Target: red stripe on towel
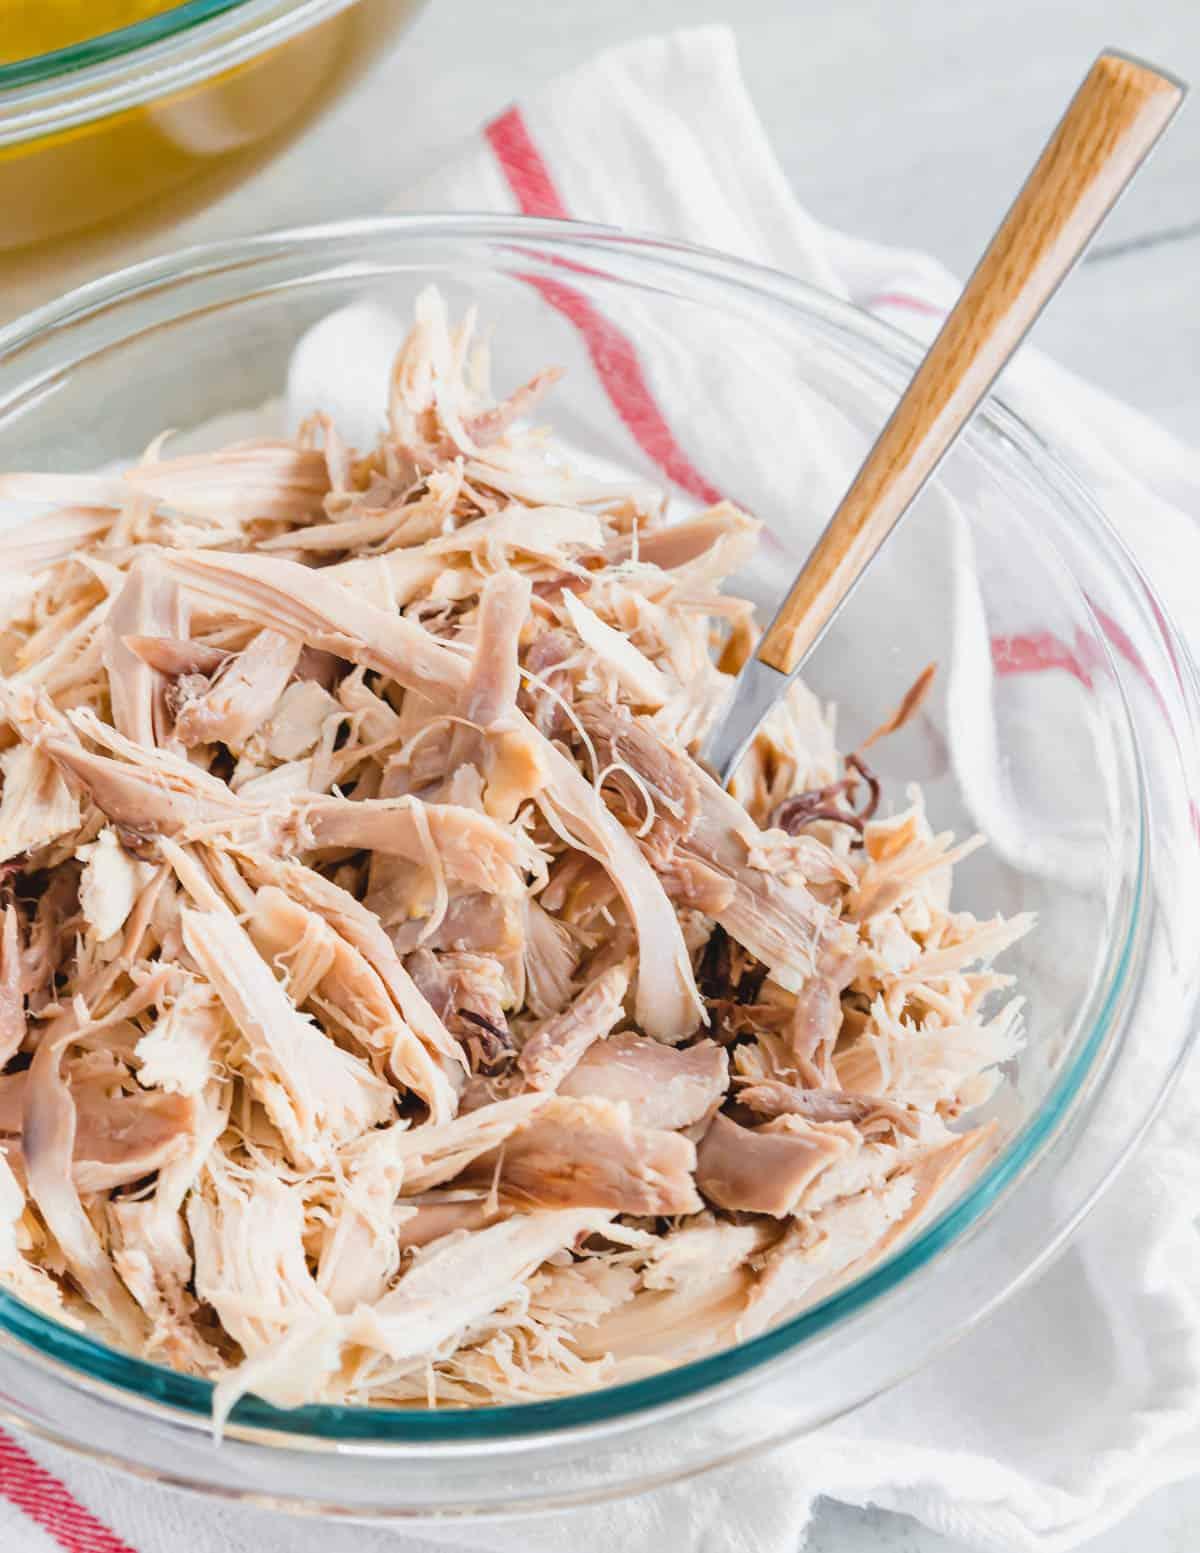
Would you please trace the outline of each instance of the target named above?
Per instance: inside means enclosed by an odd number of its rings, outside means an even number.
[[[59,1544],[68,1553],[134,1553],[133,1549],[75,1499],[61,1481],[44,1468],[7,1433],[0,1431],[0,1493]]]
[[[674,484],[707,504],[721,500],[721,493],[698,471],[676,439],[649,386],[633,342],[578,289],[566,283],[531,274],[524,277],[550,305],[569,319],[583,338],[598,377],[612,405],[638,446]],[[484,133],[522,213],[530,216],[568,218],[567,209],[518,109],[514,106],[489,125]]]
[[[523,214],[548,218],[569,219],[567,210],[518,108],[512,107],[486,126],[485,134]]]
[[[1162,711],[1169,717],[1162,693],[1149,666],[1130,637],[1116,620],[1093,601],[1088,599],[1103,633],[1120,657],[1124,658],[1152,691]],[[1150,601],[1159,622],[1164,624],[1161,614],[1150,595]],[[1163,637],[1169,646],[1170,640],[1169,634]]]
[[[1090,689],[1092,685],[1091,674],[1079,654],[1049,631],[1028,634],[993,637],[991,644],[993,665],[998,676],[1044,672],[1055,669],[1066,671]]]
[[[525,275],[525,279],[556,309],[573,323],[585,341],[595,369],[611,403],[640,448],[672,482],[706,504],[720,502],[722,494],[700,474],[682,450],[658,408],[646,382],[634,347],[626,335],[593,306],[589,299],[575,288],[543,276]]]
[[[899,308],[920,313],[927,316],[943,315],[945,309],[922,299],[905,293],[889,292],[872,296],[865,305],[872,311],[888,307]]]

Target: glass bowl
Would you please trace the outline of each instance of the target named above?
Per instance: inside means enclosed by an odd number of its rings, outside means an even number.
[[[0,249],[23,246],[114,217],[217,167],[249,171],[255,160],[248,153],[346,90],[422,0],[181,0],[133,23],[52,51],[0,64]]]
[[[1040,926],[1004,959],[1027,999],[1028,1041],[991,1106],[1002,1142],[987,1167],[904,1246],[794,1319],[741,1346],[649,1379],[563,1400],[465,1411],[239,1405],[220,1445],[211,1438],[209,1384],[114,1352],[0,1295],[0,1416],[57,1442],[161,1481],[312,1513],[397,1519],[526,1513],[640,1490],[758,1450],[845,1413],[923,1364],[1047,1263],[1138,1141],[1167,1091],[1194,1034],[1198,977],[1187,925],[1197,920],[1196,675],[1184,645],[1087,492],[1035,433],[995,402],[977,419],[809,662],[808,683],[838,705],[844,748],[883,719],[928,660],[940,662],[936,692],[917,722],[875,749],[887,794],[901,804],[906,782],[921,781],[936,828],[985,832],[991,844],[962,867],[956,901],[980,914],[1036,909]],[[780,593],[913,368],[918,348],[884,325],[780,275],[704,251],[561,222],[431,216],[338,224],[187,250],[89,285],[0,332],[0,468],[83,470],[137,454],[165,425],[187,431],[229,411],[253,412],[284,390],[296,341],[333,310],[364,299],[406,315],[419,288],[436,281],[455,310],[475,301],[491,333],[502,388],[549,362],[567,367],[551,416],[577,449],[674,487],[684,505],[728,490],[769,524],[764,561],[742,581],[767,606]]]

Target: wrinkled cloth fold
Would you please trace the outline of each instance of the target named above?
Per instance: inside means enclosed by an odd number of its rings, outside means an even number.
[[[1151,1138],[1068,1250],[1040,1280],[919,1374],[843,1421],[741,1466],[614,1504],[517,1524],[396,1531],[294,1523],[260,1511],[199,1502],[121,1477],[26,1440],[0,1452],[0,1546],[40,1553],[55,1547],[134,1553],[309,1553],[429,1553],[436,1548],[557,1552],[668,1547],[675,1553],[796,1553],[820,1495],[905,1512],[939,1531],[995,1553],[1072,1548],[1112,1523],[1157,1487],[1200,1466],[1200,1257],[1194,1215],[1200,1171],[1195,1149],[1200,1097],[1194,1075],[1182,1084]],[[764,264],[851,301],[924,341],[931,338],[958,289],[955,280],[927,256],[883,248],[825,228],[796,202],[742,84],[731,34],[704,27],[605,53],[490,124],[456,162],[398,200],[397,210],[482,210],[575,218],[698,243]],[[1077,467],[1192,643],[1199,646],[1200,461],[1144,418],[1027,348],[1005,376],[1002,392],[1012,406]],[[337,325],[359,333],[341,348],[341,364],[385,363],[394,321],[357,310]],[[292,413],[338,375],[321,325],[293,363]],[[728,472],[707,469],[682,432],[669,472],[683,497],[698,500]],[[985,778],[965,765],[958,774],[982,828],[1003,838],[1007,820]],[[610,394],[613,456],[661,434]],[[343,401],[332,406],[355,426],[378,410],[344,378]],[[969,616],[964,566],[947,561],[946,585]],[[990,669],[969,660],[955,672],[980,676],[959,703],[975,706]],[[1070,862],[1046,853],[1045,875],[1057,880]],[[979,730],[958,725],[951,741],[969,747]],[[650,361],[651,391],[672,363]]]

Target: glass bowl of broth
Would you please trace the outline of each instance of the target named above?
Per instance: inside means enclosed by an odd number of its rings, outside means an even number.
[[[250,171],[256,149],[265,152],[347,89],[417,10],[421,0],[96,0],[0,0],[0,250],[22,247],[110,220],[215,169]]]

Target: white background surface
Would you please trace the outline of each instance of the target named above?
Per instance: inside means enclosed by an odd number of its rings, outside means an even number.
[[[1132,50],[1200,84],[1200,4],[1195,0],[790,0],[727,0],[723,7],[662,0],[434,0],[391,56],[376,67],[354,95],[292,141],[275,161],[204,209],[194,193],[111,236],[75,239],[68,250],[0,259],[0,315],[8,317],[108,268],[180,243],[262,227],[379,211],[505,103],[605,46],[653,31],[710,20],[730,20],[737,31],[745,77],[800,199],[821,219],[881,241],[928,249],[962,274],[988,236],[1092,55],[1108,44]],[[1200,103],[1194,103],[1039,327],[1038,343],[1070,365],[1148,411],[1190,441],[1200,440]],[[958,1546],[899,1517],[828,1507],[819,1513],[811,1553],[958,1553]],[[1200,1482],[1161,1494],[1132,1520],[1090,1546],[1090,1553],[1193,1553],[1200,1543]]]

